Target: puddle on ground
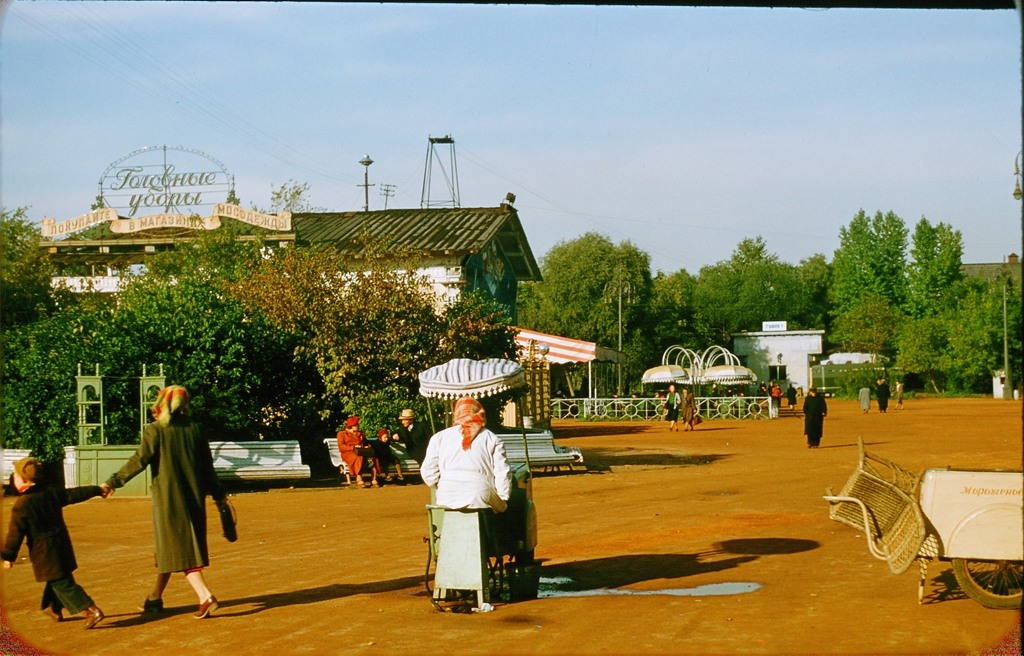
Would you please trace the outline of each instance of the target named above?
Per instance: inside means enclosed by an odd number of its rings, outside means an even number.
[[[746,582],[732,582],[702,585],[692,588],[676,588],[653,590],[610,589],[576,590],[565,590],[564,587],[573,583],[573,579],[566,577],[541,577],[539,587],[538,598],[606,596],[617,595],[644,596],[653,595],[686,596],[713,596],[742,594],[756,591],[762,587],[760,583]]]

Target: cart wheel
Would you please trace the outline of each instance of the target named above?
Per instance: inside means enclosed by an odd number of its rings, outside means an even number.
[[[1013,561],[986,561],[963,559],[952,559],[954,574],[960,586],[967,595],[980,604],[988,608],[999,609],[1016,609],[1021,607],[1022,595],[1022,563]]]

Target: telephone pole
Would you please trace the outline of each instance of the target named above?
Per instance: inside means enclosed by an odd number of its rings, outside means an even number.
[[[394,195],[397,186],[392,184],[381,184],[380,195],[385,198],[384,208],[386,211],[389,198]]]

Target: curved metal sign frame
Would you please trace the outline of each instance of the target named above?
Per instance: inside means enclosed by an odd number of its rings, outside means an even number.
[[[233,187],[233,179],[222,162],[204,152],[179,146],[149,146],[136,150],[113,162],[106,168],[100,178],[98,199],[106,206],[118,210],[118,214],[129,217],[144,214],[200,214],[199,207],[211,210],[215,205],[226,201]],[[168,150],[180,154],[177,162],[168,158]],[[155,153],[163,155],[158,160],[143,156]],[[214,167],[202,166],[197,157],[214,165]],[[178,169],[182,164],[191,165],[196,168]],[[132,163],[132,158],[140,158],[142,162]]]

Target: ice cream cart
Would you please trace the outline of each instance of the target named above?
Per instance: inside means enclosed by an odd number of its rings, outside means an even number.
[[[491,601],[513,601],[537,597],[540,564],[533,558],[537,541],[537,522],[525,428],[518,410],[516,424],[522,433],[526,458],[524,463],[512,465],[512,488],[507,509],[502,513],[449,509],[434,503],[434,489],[427,505],[429,556],[425,580],[433,604],[440,610],[456,609],[470,605],[477,610],[492,609]],[[476,360],[459,358],[419,373],[420,395],[451,404],[456,399],[468,396],[476,399],[509,400],[521,395],[526,389],[524,370],[518,363],[503,359]],[[435,571],[432,591],[430,587],[430,570],[433,565]]]
[[[921,476],[885,458],[866,452],[860,438],[858,465],[838,495],[827,490],[830,518],[864,532],[870,554],[881,560],[885,560],[894,574],[903,573],[917,560],[920,572],[918,599],[923,600],[929,561],[950,560],[958,584],[969,597],[985,607],[1000,609],[1021,608],[1024,552],[1022,491],[1024,476],[1020,471],[991,470],[927,469]]]

